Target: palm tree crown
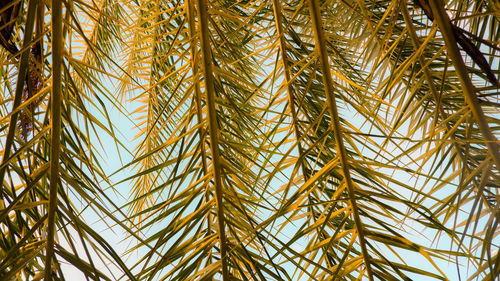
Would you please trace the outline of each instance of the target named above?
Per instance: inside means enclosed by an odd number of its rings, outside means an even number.
[[[393,0],[367,1],[198,0],[86,1],[0,0],[0,24],[2,161],[0,165],[0,280],[65,280],[76,270],[88,280],[499,280],[500,158],[500,111],[499,94],[500,6],[496,1]],[[111,169],[106,163],[106,155],[118,155]],[[122,134],[137,133],[133,140]],[[87,223],[98,217],[98,226]]]

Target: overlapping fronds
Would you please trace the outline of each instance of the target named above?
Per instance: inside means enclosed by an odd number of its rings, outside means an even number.
[[[332,276],[347,278],[364,274],[369,278],[390,279],[394,276],[404,279],[417,273],[440,279],[440,269],[436,266],[436,276],[408,264],[401,258],[392,259],[383,253],[398,252],[397,248],[415,252],[432,265],[435,258],[445,258],[439,250],[431,250],[408,239],[403,221],[417,220],[422,226],[411,225],[417,229],[427,227],[440,231],[445,229],[424,204],[415,204],[411,199],[411,195],[421,193],[418,189],[386,174],[391,170],[401,177],[411,177],[413,173],[420,174],[425,179],[426,175],[406,167],[400,167],[393,157],[404,157],[390,152],[388,146],[401,147],[400,141],[391,141],[391,134],[403,139],[384,116],[392,117],[393,103],[384,102],[380,95],[380,77],[356,69],[365,67],[380,72],[390,70],[395,63],[392,57],[386,55],[381,45],[388,41],[380,39],[371,29],[374,7],[363,7],[357,8],[346,3],[330,6],[324,2],[323,14],[327,14],[323,29],[310,19],[314,16],[307,3],[299,2],[294,6],[289,3],[282,7],[279,1],[273,1],[273,14],[281,19],[275,21],[281,52],[280,67],[285,78],[281,89],[288,91],[288,101],[299,153],[297,164],[302,166],[302,184],[286,199],[278,216],[288,212],[304,224],[290,241],[298,241],[307,235],[309,242],[302,253],[294,255],[303,260],[304,265],[299,276],[314,273],[310,278],[328,279]],[[336,95],[344,114],[355,117],[357,124],[338,117],[337,109],[331,110],[332,93]],[[330,86],[325,86],[321,73],[329,73],[333,78]],[[310,36],[318,32],[315,28],[327,35],[321,38]],[[446,233],[452,241],[457,241],[459,237],[452,233]],[[350,9],[354,12],[352,18],[345,17],[345,11]],[[293,174],[300,179],[290,180],[291,184],[301,181],[296,169]],[[373,51],[369,58],[365,57],[363,49]],[[319,43],[327,38],[329,42],[320,48]],[[360,33],[355,32],[351,24],[359,26]],[[387,138],[388,142],[376,140],[377,136]],[[424,195],[425,199],[436,200],[435,197]],[[335,139],[336,135],[342,137],[342,143]],[[411,153],[406,161],[414,161]],[[293,189],[290,185],[285,187],[286,192]],[[411,216],[402,210],[410,210]]]
[[[227,1],[223,0],[63,1],[61,11],[43,1],[13,1],[0,8],[2,57],[4,62],[0,68],[3,159],[1,164],[0,257],[0,280],[48,278],[62,279],[69,269],[61,264],[69,263],[91,280],[496,280],[500,277],[499,240],[499,90],[500,8],[495,1],[391,0],[369,1],[345,0],[261,0]],[[125,233],[129,248],[125,249],[84,222],[88,209],[116,232]],[[113,171],[106,170],[100,157],[112,148],[132,159]],[[130,198],[124,205],[109,199],[108,185]],[[117,135],[120,131],[137,133],[131,148]],[[137,121],[131,129],[123,122],[119,118]],[[124,177],[112,184],[109,176]],[[118,119],[109,114],[110,110],[121,115]],[[128,257],[126,264],[118,252]]]
[[[140,276],[153,278],[162,277],[174,280],[205,279],[220,273],[226,278],[232,276],[258,276],[262,281],[271,276],[278,278],[284,271],[265,254],[266,243],[255,228],[261,220],[259,213],[274,208],[266,200],[267,192],[258,176],[262,168],[258,159],[265,156],[261,148],[267,134],[259,129],[264,121],[259,117],[266,113],[260,107],[265,100],[259,88],[258,66],[250,51],[250,45],[241,44],[252,40],[255,20],[252,16],[254,7],[245,3],[222,2],[213,4],[191,1],[152,1],[139,3],[129,9],[140,11],[135,17],[127,62],[123,69],[132,69],[141,79],[138,84],[132,84],[122,88],[134,89],[137,94],[134,99],[142,103],[137,112],[142,120],[136,159],[131,164],[141,164],[137,174],[129,178],[134,180],[133,199],[130,203],[131,211],[139,221],[142,229],[151,234],[144,241],[153,246],[136,265],[141,267]],[[202,10],[208,10],[210,15],[203,17]]]
[[[0,280],[59,280],[65,277],[65,264],[70,264],[86,278],[110,280],[126,276],[130,279],[136,279],[107,240],[89,225],[81,213],[88,214],[87,208],[99,216],[107,215],[116,222],[120,222],[111,211],[112,207],[99,182],[108,179],[99,163],[100,159],[96,151],[98,141],[91,132],[111,132],[111,128],[103,124],[96,112],[105,109],[94,94],[106,95],[105,88],[99,81],[103,77],[95,75],[91,63],[71,48],[77,46],[83,49],[90,48],[93,37],[86,34],[79,21],[83,13],[98,10],[101,3],[75,1],[63,3],[56,0],[49,10],[44,1],[2,1],[2,8],[2,46],[12,46],[1,50],[2,62],[1,70],[2,130],[2,142],[3,154],[0,172],[2,182],[0,218]],[[101,44],[94,43],[99,56],[112,54]],[[88,24],[99,26],[98,21],[90,18]],[[109,31],[101,26],[101,32]]]

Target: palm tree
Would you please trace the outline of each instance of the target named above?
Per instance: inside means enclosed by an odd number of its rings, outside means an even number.
[[[419,0],[343,1],[217,0],[74,1],[2,0],[0,10],[2,145],[0,219],[0,280],[69,280],[69,266],[82,273],[86,280],[451,280],[499,280],[500,151],[497,138],[500,131],[499,76],[500,6],[494,1],[435,1]],[[127,249],[87,223],[95,215],[113,231],[126,235]],[[114,149],[127,160],[114,170],[106,168],[102,155]],[[120,133],[137,132],[136,141],[124,140]],[[126,202],[117,202],[112,191],[130,196]],[[132,127],[127,127],[126,117],[135,120]],[[456,272],[443,267],[456,263]],[[128,185],[130,192],[118,189]]]

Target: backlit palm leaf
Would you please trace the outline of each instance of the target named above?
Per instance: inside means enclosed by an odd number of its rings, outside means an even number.
[[[408,1],[398,0],[364,1],[199,0],[97,1],[8,1],[0,8],[2,59],[0,70],[3,156],[0,171],[3,182],[0,192],[0,279],[52,279],[44,274],[51,271],[53,279],[70,278],[68,264],[91,280],[435,280],[454,280],[459,278],[445,266],[456,263],[461,280],[499,280],[498,235],[499,204],[498,99],[499,6],[493,1]],[[109,224],[113,231],[126,234],[127,250],[84,222],[89,217],[98,218],[100,224]],[[111,148],[132,159],[111,173],[101,159]],[[136,131],[135,150],[119,136],[121,132]],[[112,199],[107,187],[131,197],[124,205]],[[126,264],[119,254],[128,254]]]

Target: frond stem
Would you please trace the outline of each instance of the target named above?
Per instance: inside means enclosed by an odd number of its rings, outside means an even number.
[[[477,91],[470,78],[466,66],[460,53],[450,20],[445,10],[443,2],[440,0],[428,1],[435,19],[445,41],[445,45],[449,56],[454,66],[461,84],[465,100],[470,107],[473,115],[477,122],[480,130],[483,136],[487,141],[486,144],[492,156],[497,167],[500,169],[500,149],[498,143],[498,141],[490,129],[484,113],[479,103],[479,101],[476,95]]]
[[[228,281],[230,278],[228,268],[228,259],[227,252],[228,246],[226,241],[225,228],[224,230],[225,223],[223,205],[223,185],[221,175],[221,168],[219,146],[219,134],[217,124],[217,114],[215,108],[215,94],[212,58],[210,43],[208,24],[208,9],[207,0],[198,0],[199,15],[200,19],[199,25],[202,59],[203,57],[203,68],[205,81],[206,95],[206,100],[208,112],[210,143],[212,158],[215,188],[218,228],[218,232],[220,243],[220,249],[222,268],[222,277],[224,281]]]
[[[203,118],[202,95],[200,87],[200,83],[198,77],[199,73],[197,43],[198,42],[196,30],[195,13],[195,5],[194,0],[187,0],[185,3],[187,13],[190,39],[191,61],[192,73],[195,93],[194,98],[196,109],[197,120],[199,128],[198,127],[198,132],[200,143],[200,150],[202,161],[202,170],[204,175],[208,175],[207,164],[207,157],[205,149],[205,128],[203,122]],[[211,228],[212,216],[209,212],[207,222],[207,226],[208,230],[206,236],[211,235]],[[210,201],[208,189],[205,195],[205,201]],[[210,252],[207,259],[211,264],[212,258]]]
[[[201,153],[202,159],[202,168],[205,174],[207,174],[207,161],[206,152],[203,145],[204,141],[204,135],[203,118],[202,95],[199,81],[197,77],[199,73],[198,62],[198,54],[196,46],[198,41],[196,33],[196,29],[194,0],[187,0],[186,2],[188,19],[189,27],[189,32],[191,41],[190,45],[191,53],[191,63],[194,81],[194,86],[195,96],[194,96],[196,107],[196,111],[198,122],[199,127],[198,132],[200,140],[200,143],[202,143]]]
[[[301,166],[304,178],[308,177],[307,176],[306,170],[302,156],[304,155],[304,151],[301,142],[300,143],[301,136],[300,132],[298,128],[298,123],[297,110],[295,106],[295,93],[291,81],[291,72],[290,67],[288,63],[288,57],[286,49],[286,45],[283,28],[282,17],[281,5],[279,0],[273,0],[273,6],[275,21],[276,28],[278,33],[279,41],[279,46],[281,53],[281,57],[284,73],[285,82],[287,87],[288,98],[290,106],[290,110],[292,115],[292,119],[294,131],[296,136],[299,153],[299,165]]]
[[[6,164],[10,159],[11,148],[14,142],[14,140],[19,112],[17,109],[21,104],[23,96],[23,91],[27,76],[29,64],[29,59],[31,55],[29,48],[31,44],[34,27],[35,19],[36,18],[35,14],[37,7],[37,1],[29,1],[27,20],[25,27],[26,28],[24,33],[23,46],[19,63],[19,72],[17,77],[15,94],[12,109],[13,113],[10,120],[9,127],[5,143],[3,156],[2,157],[2,162],[0,170],[0,183],[3,187],[3,182],[7,165]]]
[[[50,175],[49,198],[48,214],[47,233],[47,244],[45,268],[45,280],[52,281],[52,263],[54,256],[54,250],[55,228],[56,221],[55,217],[57,208],[57,189],[59,182],[59,163],[60,141],[61,119],[61,102],[62,80],[63,46],[63,37],[62,0],[52,0],[52,82],[51,109],[51,142],[50,165]]]
[[[423,67],[427,64],[425,60],[424,56],[419,56],[419,61],[423,68],[424,75],[426,80],[434,99],[435,99],[438,117],[441,115],[442,120],[448,120],[448,114],[444,110],[441,103],[441,99],[434,84],[434,80],[431,71],[427,67]],[[406,6],[406,0],[404,0],[401,5],[403,17],[407,27],[415,51],[419,50],[421,46],[421,43],[419,39],[410,17],[408,10]],[[464,163],[464,167],[468,173],[470,171],[470,167],[466,164],[467,160],[461,147],[458,141],[455,133],[453,129],[448,122],[445,122],[446,130],[449,132],[453,132],[449,135],[453,141],[453,145],[460,159]],[[481,192],[480,183],[479,184],[475,178],[474,181],[474,185],[479,188],[476,189],[479,196],[483,196]],[[491,213],[495,213],[494,209],[491,206],[487,205]],[[487,162],[492,161],[490,160],[486,160]]]
[[[281,59],[283,67],[285,81],[287,88],[288,99],[290,106],[291,116],[299,154],[298,163],[300,165],[305,183],[311,177],[306,166],[304,149],[301,142],[302,136],[299,130],[299,126],[298,111],[295,106],[296,99],[295,92],[292,82],[292,76],[287,53],[285,37],[284,38],[285,33],[283,29],[283,17],[280,0],[273,0],[273,7],[276,29],[278,33],[279,43],[279,47],[281,54]],[[315,215],[312,201],[312,196],[308,195],[311,216],[315,221],[314,215]],[[318,236],[321,237],[325,237],[325,234],[321,230],[317,230]]]
[[[323,80],[325,87],[325,92],[331,116],[331,124],[336,142],[337,146],[337,150],[347,188],[356,227],[359,237],[359,241],[369,280],[373,281],[373,275],[370,262],[370,258],[367,249],[364,232],[356,200],[356,194],[355,187],[350,174],[350,170],[348,158],[342,136],[342,128],[336,104],[333,81],[329,67],[329,59],[325,43],[326,41],[324,30],[322,24],[320,6],[318,0],[310,0],[309,5],[311,13],[312,22],[316,44],[316,50],[319,54],[319,58],[321,63],[321,69],[323,76]]]

